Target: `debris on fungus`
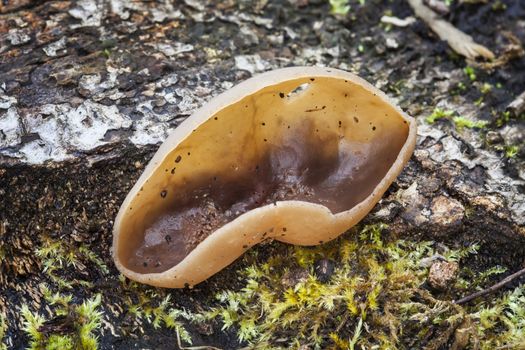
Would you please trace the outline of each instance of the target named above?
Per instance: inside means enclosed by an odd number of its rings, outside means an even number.
[[[199,283],[230,264],[252,246],[264,240],[273,239],[292,244],[317,245],[334,239],[361,220],[372,208],[400,172],[415,148],[416,123],[392,103],[383,93],[353,74],[335,69],[311,67],[292,67],[273,71],[251,78],[210,101],[181,124],[161,146],[125,200],[115,221],[113,247],[114,260],[120,271],[133,280],[156,286],[178,288]]]

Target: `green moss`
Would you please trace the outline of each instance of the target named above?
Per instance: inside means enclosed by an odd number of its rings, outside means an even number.
[[[164,290],[150,288],[128,280],[125,277],[121,276],[122,289],[126,291],[124,302],[125,306],[129,313],[134,319],[141,320],[151,324],[156,329],[164,327],[175,331],[177,338],[189,344],[192,344],[192,339],[185,327],[182,320],[189,322],[203,322],[203,316],[175,308],[173,306],[170,295],[166,294]]]
[[[330,10],[332,14],[343,15],[343,16],[347,14],[348,13],[350,9],[350,4],[349,6],[348,0],[329,0],[330,6],[331,6],[331,10]]]
[[[386,87],[388,92],[396,96],[398,96],[402,94],[402,90],[405,88],[406,80],[399,80],[397,81],[392,83],[388,83]]]
[[[486,82],[482,84],[480,88],[480,92],[483,94],[486,94],[492,91],[493,87],[490,83],[486,83]]]
[[[431,115],[425,119],[427,123],[432,124],[441,119],[447,119],[452,121],[457,129],[460,130],[464,128],[468,128],[471,129],[475,128],[479,129],[487,127],[488,122],[484,121],[475,121],[465,118],[461,116],[454,116],[455,112],[451,110],[444,110],[439,108],[435,108]]]
[[[520,121],[525,121],[525,113],[523,113],[519,115],[513,115],[510,111],[498,112],[494,110],[492,111],[492,115],[496,120],[496,125],[497,127],[501,127],[508,123],[509,121],[514,120]]]
[[[473,121],[460,116],[457,116],[452,119],[457,129],[467,128],[472,129],[474,128],[479,129],[484,128],[487,126],[488,122],[484,121]]]
[[[466,85],[462,82],[458,82],[456,87],[454,91],[454,94],[458,95],[467,90],[467,89]]]
[[[491,302],[481,306],[479,310],[469,315],[475,322],[472,327],[473,327],[480,341],[482,349],[521,349],[525,348],[525,287],[521,286],[499,298]]]
[[[520,289],[495,300],[493,307],[482,303],[464,307],[454,304],[454,299],[486,284],[490,277],[504,272],[503,267],[495,267],[477,275],[465,266],[450,291],[435,296],[424,287],[428,272],[428,260],[437,255],[434,242],[414,242],[403,240],[385,241],[381,233],[386,225],[372,225],[344,236],[333,242],[315,247],[290,246],[283,252],[260,262],[254,252],[245,258],[253,263],[243,270],[244,283],[241,289],[219,291],[216,296],[219,305],[201,315],[207,319],[219,319],[224,329],[235,329],[239,341],[254,348],[269,349],[289,349],[304,346],[314,349],[370,349],[422,348],[437,349],[462,335],[472,346],[478,341],[484,349],[509,344],[520,345],[524,322],[520,315],[525,311],[525,300]],[[444,249],[440,246],[441,256],[447,260],[460,262],[477,253],[479,246],[475,244],[463,249]],[[335,268],[327,280],[317,276],[314,267],[318,262],[328,260],[334,262]]]
[[[464,72],[472,82],[475,81],[476,81],[477,77],[475,71],[476,70],[472,67],[468,66],[464,68]]]
[[[81,349],[97,349],[97,339],[94,335],[94,333],[100,326],[102,313],[97,309],[101,302],[101,296],[99,293],[95,298],[85,301],[75,309],[78,319],[78,332],[80,341]]]
[[[287,255],[276,256],[259,266],[253,265],[245,269],[246,285],[239,291],[222,291],[216,296],[221,305],[207,314],[208,318],[221,317],[225,329],[237,326],[239,341],[262,347],[290,348],[297,344],[308,344],[316,348],[322,348],[329,344],[336,345],[347,344],[351,348],[358,344],[365,347],[375,344],[384,346],[391,341],[385,332],[360,336],[364,324],[398,322],[393,319],[387,320],[375,313],[383,307],[388,297],[409,299],[410,291],[423,281],[426,269],[418,266],[418,260],[431,253],[430,245],[424,243],[418,246],[402,241],[384,246],[380,236],[382,226],[369,226],[353,239],[340,239],[335,242],[313,248],[290,247]],[[322,259],[339,261],[328,283],[321,283],[313,271],[314,262]],[[309,275],[294,285],[288,286],[282,282],[297,268],[306,268]],[[282,263],[291,259],[295,262],[295,267]],[[334,333],[333,329],[345,329]],[[401,259],[408,256],[412,259]]]
[[[500,0],[496,0],[492,5],[492,7],[491,7],[493,11],[505,11],[507,9],[507,5],[503,2]]]
[[[40,260],[43,271],[59,289],[72,289],[75,284],[91,287],[91,281],[79,279],[71,280],[68,276],[73,270],[86,270],[86,264],[93,264],[103,274],[108,274],[109,270],[103,261],[92,251],[85,245],[76,246],[63,241],[44,238],[41,246],[35,251],[36,255]]]
[[[512,158],[516,156],[519,152],[519,146],[515,145],[505,146],[505,156],[508,158]]]
[[[102,313],[99,309],[102,299],[100,293],[78,305],[71,302],[73,298],[71,295],[62,295],[58,293],[52,293],[47,286],[43,285],[41,287],[44,298],[49,304],[52,313],[48,320],[37,312],[32,312],[27,305],[23,305],[20,310],[24,320],[24,329],[31,340],[28,349],[41,350],[39,349],[75,350],[79,349],[86,350],[94,350],[98,348],[98,339],[96,334],[99,330],[101,325]]]
[[[439,108],[435,108],[430,116],[429,116],[425,119],[427,123],[432,124],[436,122],[437,120],[442,119],[449,119],[454,113],[454,111],[450,110],[444,110]]]
[[[494,110],[493,115],[496,116],[497,116],[496,122],[496,126],[499,127],[503,126],[504,125],[511,119],[511,115],[509,111],[507,111],[503,112],[498,115]]]
[[[107,59],[109,59],[111,55],[111,53],[110,49],[106,48],[102,51],[103,56]]]

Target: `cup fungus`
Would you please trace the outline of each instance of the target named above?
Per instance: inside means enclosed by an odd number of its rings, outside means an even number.
[[[399,173],[413,152],[416,136],[416,123],[391,102],[385,94],[353,74],[339,70],[315,67],[295,67],[275,70],[251,78],[214,98],[182,123],[160,147],[122,204],[114,225],[113,254],[117,268],[130,279],[155,286],[176,288],[195,285],[226,267],[252,246],[266,239],[301,245],[316,245],[334,239],[359,221],[369,212]]]

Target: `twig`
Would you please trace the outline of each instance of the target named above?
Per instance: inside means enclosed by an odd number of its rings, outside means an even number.
[[[432,10],[423,4],[423,0],[407,0],[417,16],[424,21],[441,39],[446,41],[453,50],[459,54],[464,56],[469,59],[474,59],[479,56],[489,59],[494,59],[495,55],[487,48],[475,42],[472,37],[456,28],[450,23],[442,19]]]
[[[525,51],[521,42],[512,32],[506,31],[502,31],[501,33],[509,42],[504,46],[503,50],[496,59],[488,62],[481,62],[473,61],[469,62],[470,65],[481,68],[487,70],[492,70],[498,67],[506,65],[510,61],[517,58],[521,57],[525,55]]]
[[[380,18],[381,23],[388,24],[398,27],[406,27],[414,23],[417,20],[413,17],[407,17],[403,19],[396,17],[384,15]]]
[[[481,296],[492,293],[509,283],[523,275],[525,275],[525,267],[515,273],[508,276],[499,282],[495,284],[490,287],[477,292],[453,302],[456,304],[463,304]]]

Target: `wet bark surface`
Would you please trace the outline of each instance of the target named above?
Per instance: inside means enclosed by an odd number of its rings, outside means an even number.
[[[514,270],[522,267],[525,259],[525,129],[523,117],[505,113],[506,107],[525,90],[525,58],[516,56],[503,65],[487,71],[453,54],[421,21],[400,29],[380,22],[384,13],[402,18],[413,15],[409,6],[402,0],[388,2],[369,0],[363,6],[354,1],[348,16],[331,16],[329,4],[323,1],[227,1],[218,5],[197,1],[162,2],[92,1],[6,1],[0,3],[0,311],[8,322],[4,343],[13,350],[27,347],[29,338],[22,330],[21,304],[45,315],[50,311],[42,295],[42,284],[70,292],[79,303],[97,293],[102,293],[103,324],[98,335],[101,349],[172,348],[176,342],[174,332],[130,315],[129,308],[146,295],[153,306],[169,294],[172,307],[197,311],[213,306],[215,291],[238,284],[238,270],[244,265],[242,259],[217,275],[192,289],[171,291],[137,286],[118,276],[110,255],[112,222],[122,201],[161,141],[197,107],[238,82],[258,72],[291,65],[325,65],[355,72],[387,93],[418,121],[418,144],[409,165],[365,221],[388,223],[390,236],[429,238],[455,246],[480,243],[479,268],[496,263]],[[510,32],[520,42],[525,42],[525,4],[518,0],[504,0],[500,4],[454,5],[447,19],[501,57],[508,52]],[[224,348],[240,347],[232,331],[222,331],[219,323],[206,326],[187,325],[195,344],[209,344]],[[47,264],[51,255],[44,250],[60,241],[60,254],[75,254],[77,263],[56,262],[52,274]],[[438,107],[464,119],[442,118],[430,124],[426,119]],[[282,244],[257,246],[261,256],[268,256]],[[465,127],[461,120],[487,123],[483,128]]]

